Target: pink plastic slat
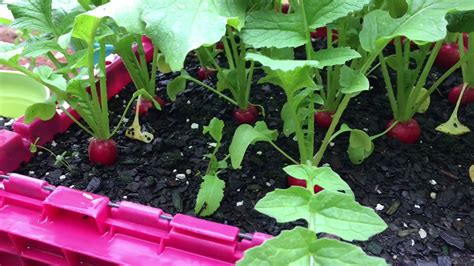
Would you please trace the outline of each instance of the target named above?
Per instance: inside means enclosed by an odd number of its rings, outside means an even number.
[[[9,172],[13,171],[19,168],[22,162],[30,161],[32,154],[24,148],[29,146],[29,142],[35,142],[38,138],[38,144],[43,145],[53,140],[55,135],[65,132],[74,122],[65,113],[59,112],[51,119],[47,121],[42,121],[38,119],[29,124],[24,123],[24,117],[19,118],[12,126],[15,133],[6,133],[7,130],[0,130],[0,171]],[[122,60],[118,58],[107,66],[107,90],[109,99],[119,93],[131,80],[131,78]],[[143,37],[143,42],[146,60],[151,62],[153,55],[153,45],[148,38]],[[79,116],[71,107],[67,110],[78,120]],[[21,142],[18,138],[18,136],[23,139]]]
[[[270,236],[256,233],[251,240],[238,240],[238,228],[179,214],[173,217],[158,209],[128,202],[121,202],[116,208],[109,207],[109,198],[64,187],[57,187],[51,192],[44,190],[45,187],[52,189],[46,182],[17,174],[10,174],[8,179],[0,183],[0,266],[19,265],[191,265],[233,265],[242,255],[245,250],[261,243]]]
[[[21,135],[16,133],[3,129],[0,132],[0,171],[6,172],[10,172],[20,167],[21,163],[29,160],[32,155],[29,150],[29,142],[23,139]]]

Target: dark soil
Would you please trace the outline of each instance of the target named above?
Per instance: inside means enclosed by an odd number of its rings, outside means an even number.
[[[447,101],[447,90],[460,81],[459,75],[451,78],[433,95],[430,109],[426,114],[415,116],[423,129],[422,141],[414,145],[402,145],[397,141],[383,137],[375,141],[375,153],[360,166],[352,166],[346,154],[348,136],[341,137],[328,151],[325,159],[352,187],[359,201],[366,206],[384,208],[378,212],[389,225],[388,230],[359,245],[371,254],[384,257],[389,262],[399,265],[433,265],[474,264],[474,189],[468,175],[468,167],[474,163],[474,133],[458,137],[442,135],[434,130],[437,125],[447,120],[453,108]],[[68,186],[109,196],[114,201],[127,200],[158,207],[169,213],[181,212],[192,215],[196,196],[207,162],[204,156],[212,151],[210,137],[202,135],[202,127],[208,124],[212,117],[217,117],[225,121],[225,145],[221,151],[226,151],[236,125],[232,120],[231,112],[233,107],[206,90],[189,84],[189,89],[172,104],[168,104],[162,112],[152,111],[143,121],[143,128],[155,135],[155,140],[150,145],[124,138],[122,129],[115,138],[119,146],[120,160],[110,168],[91,166],[88,161],[87,154],[88,135],[74,125],[67,133],[58,137],[48,148],[59,154],[67,151],[66,159],[74,168],[70,171],[55,164],[55,158],[43,151],[18,172],[42,178],[54,185]],[[276,235],[282,230],[304,223],[278,224],[272,219],[253,210],[255,203],[267,193],[277,188],[287,187],[286,177],[281,169],[289,162],[267,144],[257,144],[249,149],[241,170],[227,170],[219,176],[226,181],[225,196],[220,209],[208,219],[237,226],[247,232],[259,231]],[[370,79],[374,88],[353,100],[342,119],[352,127],[367,130],[371,135],[383,131],[387,122],[392,118],[381,77],[377,74]],[[254,85],[251,102],[265,106],[266,115],[265,120],[270,128],[281,130],[280,110],[285,100],[281,89],[267,85]],[[110,102],[112,122],[116,120],[134,89],[130,85],[118,97]],[[461,109],[460,120],[474,130],[474,104]],[[277,143],[297,159],[297,146],[294,140],[281,136]],[[158,94],[164,97],[166,84],[171,75],[158,75]],[[188,72],[195,73],[197,67],[189,67]],[[193,123],[199,124],[198,130],[190,128]],[[185,174],[186,178],[178,179],[177,174]],[[325,133],[319,129],[318,140]]]

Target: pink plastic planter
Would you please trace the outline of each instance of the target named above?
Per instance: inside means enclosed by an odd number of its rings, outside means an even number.
[[[178,214],[173,217],[159,209],[127,202],[113,203],[106,197],[63,187],[54,187],[41,180],[17,174],[7,176],[1,176],[3,180],[0,184],[0,266],[19,265],[199,265],[232,265],[241,258],[245,250],[260,244],[271,236],[259,233],[249,234],[240,234],[238,228],[199,219],[189,216]]]
[[[74,122],[64,113],[58,112],[53,118],[47,121],[42,121],[38,119],[29,124],[24,123],[24,117],[17,120],[13,125],[14,133],[4,130],[0,130],[0,171],[9,172],[16,170],[23,162],[27,162],[31,159],[32,155],[29,151],[29,142],[35,142],[37,138],[39,146],[51,141],[55,135],[65,132]],[[131,80],[131,78],[123,62],[119,58],[107,66],[107,87],[109,99],[119,93]],[[152,60],[153,54],[153,45],[148,38],[144,37],[142,39],[145,51],[146,60]],[[72,108],[67,109],[73,114],[76,119],[80,117]],[[22,142],[18,138],[23,138]]]

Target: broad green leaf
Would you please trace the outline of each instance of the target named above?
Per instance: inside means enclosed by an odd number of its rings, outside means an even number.
[[[470,129],[459,121],[457,115],[452,115],[448,121],[436,127],[436,130],[443,133],[451,135],[461,135],[466,134],[470,132]]]
[[[36,119],[38,118],[42,120],[42,121],[46,121],[52,118],[53,118],[56,113],[56,96],[54,95],[48,99],[44,102],[40,103],[36,103],[30,106],[26,109],[24,122],[28,124],[32,122]]]
[[[387,265],[384,259],[367,255],[361,248],[349,243],[339,241],[332,239],[327,239],[323,238],[317,240],[310,244],[310,250],[313,257],[315,265],[328,265],[343,266],[347,265],[374,266],[380,266]]]
[[[470,0],[461,0],[457,1],[447,0],[407,0],[408,8],[406,14],[399,18],[394,18],[390,16],[389,12],[381,10],[375,10],[364,16],[363,29],[360,34],[360,39],[362,47],[369,52],[373,52],[384,47],[393,38],[399,36],[405,36],[409,39],[416,42],[434,42],[443,39],[446,35],[446,30],[447,22],[445,18],[446,14],[451,11],[465,11],[474,9],[474,1]]]
[[[319,66],[320,68],[328,66],[340,65],[345,64],[345,62],[349,61],[353,59],[359,58],[362,56],[358,52],[348,47],[338,47],[340,48],[324,49],[320,50],[314,53],[312,57],[314,60],[319,61]]]
[[[371,1],[369,0],[305,0],[300,2],[304,3],[305,14],[302,8],[296,9],[295,13],[287,14],[278,13],[270,11],[257,11],[249,14],[246,25],[242,33],[244,42],[256,48],[269,47],[275,47],[279,48],[288,47],[297,47],[305,44],[307,31],[324,26],[340,18],[344,17],[348,14],[360,10]]]
[[[293,59],[295,58],[294,53],[294,49],[292,48],[264,48],[260,50],[261,54],[274,59],[284,59],[288,60]]]
[[[265,197],[258,202],[255,207],[256,210],[275,219],[279,223],[283,223],[295,221],[299,219],[304,219],[309,222],[310,218],[309,205],[312,195],[312,194],[308,189],[297,186],[293,186],[287,189],[277,189],[272,192],[266,194]]]
[[[300,15],[292,14],[287,15],[267,10],[260,10],[262,11],[251,12],[247,18],[246,25],[242,32],[242,37],[245,43],[256,48],[271,47],[279,48],[290,47],[297,47],[303,45],[305,41],[304,31],[302,29]]]
[[[84,18],[76,18],[76,24],[81,20],[86,20],[100,22],[101,19],[108,17],[112,19],[116,22],[118,26],[125,28],[129,33],[141,34],[145,34],[145,24],[142,20],[142,11],[145,6],[145,1],[141,0],[128,1],[118,0],[111,0],[111,1],[92,10],[78,17],[84,16],[93,17],[88,19]],[[153,6],[151,2],[148,8],[157,7],[159,6]],[[75,26],[75,30],[82,30],[80,29]]]
[[[272,70],[280,70],[286,72],[295,70],[296,68],[300,68],[308,66],[314,68],[321,68],[319,62],[315,60],[289,60],[277,59],[273,59],[264,55],[253,53],[247,53],[246,58],[247,60],[251,60],[256,61]]]
[[[222,199],[224,195],[225,182],[221,180],[215,175],[207,175],[203,177],[203,181],[201,184],[200,189],[196,198],[195,213],[201,216],[208,216],[214,213],[219,207]]]
[[[23,56],[28,57],[36,57],[47,53],[47,52],[60,50],[61,48],[58,43],[54,40],[39,40],[41,41],[36,41],[29,43],[27,43],[24,50],[23,51]]]
[[[315,89],[313,88],[306,88],[297,92],[292,98],[287,99],[292,101],[286,101],[281,110],[281,117],[284,123],[283,128],[283,132],[285,136],[289,136],[296,131],[296,122],[294,117],[299,117],[299,121],[306,121],[307,117],[303,115],[299,116],[301,114],[300,109],[311,104],[315,104],[309,101],[311,95],[315,98],[320,96],[314,93]],[[317,99],[315,99],[315,103],[317,103]],[[319,99],[322,101],[322,98]]]
[[[378,266],[387,265],[384,259],[375,257],[369,256],[360,248],[352,244],[332,239],[317,239],[314,232],[302,227],[296,227],[289,231],[282,231],[280,235],[271,239],[267,240],[261,245],[250,249],[246,251],[243,258],[236,263],[240,266],[283,265],[311,265],[311,259],[313,265],[320,266],[326,265],[343,266],[348,265],[369,266]]]
[[[310,250],[311,245],[316,239],[315,233],[305,228],[299,226],[289,231],[287,230],[283,231],[276,237],[266,240],[263,244],[246,251],[243,258],[237,262],[237,266],[260,266],[283,265],[310,265],[310,259],[311,255]]]
[[[242,27],[245,19],[245,14],[247,7],[247,1],[233,0],[223,0],[219,1],[209,0],[142,0],[144,6],[142,8],[142,17],[143,21],[146,25],[146,33],[160,49],[165,55],[168,63],[173,71],[177,71],[183,68],[183,64],[186,56],[189,52],[203,45],[209,45],[218,42],[225,33],[227,23],[240,31]]]
[[[51,0],[17,0],[8,4],[8,7],[11,11],[15,19],[12,25],[12,27],[20,29],[26,29],[32,31],[38,31],[44,33],[52,33],[56,38],[66,33],[70,30],[76,15],[82,12],[82,10],[78,8],[79,6],[75,1]]]
[[[178,94],[182,93],[186,88],[186,83],[187,81],[184,75],[189,75],[184,71],[182,71],[181,75],[177,77],[168,83],[166,88],[168,97],[173,101],[175,101]]]
[[[45,66],[41,66],[39,67],[34,69],[34,72],[39,75],[40,79],[45,83],[51,86],[53,86],[61,91],[66,91],[67,85],[67,83],[65,79],[62,75],[56,74],[54,72],[50,67]],[[59,93],[55,91],[55,93],[57,93],[58,94]]]
[[[222,138],[223,130],[224,126],[224,122],[223,121],[219,119],[214,117],[215,118],[212,118],[208,126],[204,126],[203,130],[203,134],[205,134],[209,133],[214,140],[220,143]]]
[[[347,66],[344,65],[341,70],[340,81],[340,86],[342,87],[341,92],[345,94],[351,94],[358,93],[364,91],[369,90],[370,85],[368,80],[367,77],[358,71],[352,69]]]
[[[315,83],[313,79],[313,71],[308,67],[304,67],[302,68],[297,68],[294,70],[288,71],[284,71],[278,70],[274,71],[269,69],[265,69],[267,76],[261,78],[258,82],[259,84],[264,83],[270,83],[280,87],[285,91],[287,97],[294,97],[295,92],[300,89],[305,88],[311,88],[315,89],[319,88]]]
[[[474,32],[474,23],[472,23],[474,20],[474,11],[472,10],[470,11],[456,12],[448,14],[446,17],[448,24],[447,29],[451,32],[457,32],[461,33],[468,32],[466,33],[473,32]]]
[[[240,125],[236,130],[229,148],[229,152],[231,160],[232,166],[235,169],[240,168],[242,160],[249,145],[253,145],[257,142],[265,141],[266,142],[275,141],[277,137],[277,131],[268,129],[266,123],[262,121],[258,121],[254,127],[250,125],[246,124]]]
[[[370,136],[365,132],[361,130],[356,129],[352,129],[350,134],[348,150],[347,151],[349,158],[353,164],[358,165],[360,164],[373,153],[374,148],[374,144]]]
[[[383,220],[377,215],[373,209],[365,207],[354,201],[353,196],[327,190],[324,190],[317,193],[313,196],[309,205],[309,211],[313,216],[313,221],[316,232],[323,232],[337,235],[344,239],[349,241],[356,240],[366,240],[372,236],[385,230],[387,226]]]
[[[304,181],[312,180],[313,183],[331,191],[344,191],[350,194],[353,194],[351,189],[347,183],[335,172],[329,167],[318,167],[306,165],[291,165],[284,168],[283,169],[287,174],[297,179],[306,180]]]

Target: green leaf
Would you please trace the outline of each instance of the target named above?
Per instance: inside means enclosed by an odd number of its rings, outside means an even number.
[[[295,70],[296,68],[300,68],[308,66],[314,68],[320,68],[319,62],[314,60],[291,60],[273,59],[264,55],[253,53],[247,53],[246,58],[247,60],[251,60],[256,61],[269,68],[272,70],[280,70],[286,72]]]
[[[23,51],[23,47],[18,47],[13,44],[0,41],[0,60],[4,60],[8,61],[8,60],[12,59],[21,55]]]
[[[365,207],[354,201],[353,196],[326,190],[324,190],[314,195],[309,205],[309,211],[314,216],[313,221],[316,232],[323,232],[337,235],[344,239],[349,241],[356,240],[366,240],[372,236],[385,230],[387,226],[383,220],[377,215],[373,209]]]
[[[375,213],[373,209],[362,206],[355,201],[353,196],[333,191],[326,190],[313,194],[305,188],[295,186],[287,189],[278,189],[267,194],[264,198],[259,201],[255,207],[257,211],[274,218],[280,223],[294,221],[300,219],[304,219],[309,223],[313,223],[316,232],[323,232],[337,235],[346,240],[366,240],[373,235],[383,231],[387,226],[383,220]]]
[[[451,13],[446,16],[448,23],[447,29],[451,32],[456,32],[461,33],[468,32],[466,33],[474,32],[474,23],[471,22],[474,21],[474,10],[469,11],[457,12]]]
[[[241,163],[248,147],[249,146],[262,141],[268,142],[276,140],[278,134],[276,130],[269,130],[265,122],[259,120],[253,128],[251,125],[246,124],[240,125],[236,130],[229,148],[229,152],[231,160],[232,167],[236,169],[241,167]]]
[[[25,112],[25,117],[24,121],[28,124],[32,122],[36,119],[38,118],[44,121],[51,120],[49,119],[53,118],[56,113],[56,96],[54,95],[48,99],[44,102],[40,103],[36,103],[28,107]]]
[[[347,66],[344,65],[341,70],[340,81],[340,86],[342,87],[341,92],[345,94],[351,94],[358,93],[364,91],[369,90],[370,85],[368,80],[367,77],[358,71],[352,69]]]
[[[331,239],[316,239],[314,232],[302,227],[295,227],[295,229],[282,231],[280,235],[266,241],[261,245],[250,249],[246,251],[243,258],[237,262],[237,266],[284,265],[311,265],[311,259],[314,265],[333,265],[337,266],[348,265],[372,266],[387,265],[383,259],[366,255],[363,250],[354,245]]]
[[[449,120],[442,124],[436,127],[436,130],[443,133],[451,135],[461,135],[466,134],[470,132],[470,129],[459,121],[457,115],[452,115]]]
[[[187,79],[183,76],[185,75],[189,75],[184,71],[182,71],[181,75],[177,77],[168,83],[166,88],[168,97],[173,101],[175,101],[178,94],[182,93],[186,88]]]
[[[361,10],[366,4],[370,3],[370,0],[305,0],[301,1],[305,8],[305,14],[301,8],[296,9],[295,13],[289,14],[276,13],[273,11],[257,11],[249,14],[246,25],[242,33],[244,42],[256,48],[269,47],[275,47],[279,48],[288,47],[297,47],[305,44],[307,31],[323,26],[345,16],[350,13]]]
[[[423,103],[421,103],[421,104],[417,110],[418,113],[425,113],[429,108],[431,101],[429,95]],[[421,92],[419,93],[418,98],[416,104],[417,104],[420,102],[424,95],[428,93],[428,90],[424,88],[421,88]]]
[[[349,61],[353,59],[359,58],[362,56],[358,52],[354,50],[349,47],[337,47],[339,48],[325,49],[319,50],[313,54],[312,59],[319,61],[319,66],[320,68],[328,66],[340,65],[345,64],[345,62]]]
[[[56,38],[66,33],[70,30],[76,15],[82,12],[78,5],[75,1],[29,0],[17,0],[7,5],[15,18],[12,27],[20,29],[26,29],[32,31],[38,31],[44,33],[52,33]]]
[[[301,68],[296,68],[295,70],[287,71],[278,70],[274,71],[269,69],[265,69],[267,76],[261,78],[258,82],[259,84],[264,83],[270,83],[280,87],[285,91],[287,97],[293,97],[296,91],[306,87],[315,89],[320,88],[315,83],[313,79],[313,71],[308,67]]]
[[[41,41],[36,41],[29,43],[27,43],[23,52],[23,56],[28,57],[36,57],[47,53],[47,52],[60,50],[61,48],[58,43],[54,40],[39,40]]]
[[[246,25],[242,32],[242,37],[245,43],[256,48],[271,47],[279,48],[290,47],[297,47],[303,45],[305,42],[304,32],[300,30],[301,28],[301,20],[299,15],[293,14],[286,15],[267,10],[263,10],[250,13],[247,18]]]
[[[304,219],[308,222],[310,219],[309,204],[311,200],[312,194],[308,189],[297,186],[293,186],[287,189],[276,189],[272,192],[266,194],[265,197],[258,202],[255,207],[256,210],[275,219],[279,223],[283,223],[295,221],[299,219]]]
[[[218,91],[220,91],[229,90],[234,98],[237,98],[238,96],[236,91],[239,87],[238,82],[238,75],[239,73],[237,69],[221,69],[217,74],[217,78],[218,80],[216,86]]]
[[[223,131],[224,126],[224,122],[223,121],[219,119],[214,117],[215,118],[212,118],[208,126],[204,126],[203,130],[203,134],[205,134],[209,133],[214,140],[219,143],[221,142]]]
[[[407,12],[401,18],[394,18],[390,16],[389,12],[381,10],[375,10],[364,16],[363,29],[360,34],[360,39],[363,49],[369,52],[373,52],[384,47],[390,40],[398,36],[405,36],[409,39],[416,42],[434,42],[443,39],[446,35],[446,30],[447,22],[445,18],[446,14],[451,11],[462,11],[474,9],[474,1],[470,0],[461,0],[457,1],[447,0],[407,0],[408,7]]]
[[[224,193],[225,182],[221,180],[215,175],[207,175],[203,177],[203,181],[201,184],[200,189],[197,196],[195,208],[195,213],[201,216],[208,216],[212,214],[219,208],[221,200],[223,199]]]
[[[163,54],[159,54],[158,56],[157,63],[157,67],[159,71],[160,72],[164,74],[171,73],[172,71],[170,67],[166,62],[165,56]]]
[[[291,165],[284,168],[283,169],[287,174],[297,179],[306,180],[306,181],[311,180],[313,184],[318,185],[328,190],[335,191],[344,191],[350,194],[354,194],[353,193],[349,185],[335,172],[329,167],[318,167],[306,165]]]
[[[327,239],[323,238],[315,241],[310,245],[310,250],[313,257],[315,265],[342,265],[378,266],[387,265],[384,259],[367,255],[361,248],[351,244],[336,240],[332,239]]]
[[[160,49],[165,55],[168,63],[173,71],[177,71],[183,68],[183,64],[186,56],[189,52],[203,45],[209,45],[218,42],[225,33],[227,24],[231,25],[239,30],[242,28],[245,18],[245,14],[247,6],[247,1],[231,0],[223,0],[219,1],[209,0],[142,0],[143,4],[142,15],[143,20],[146,24],[146,33]]]
[[[310,250],[310,246],[316,239],[315,233],[307,229],[298,226],[289,231],[287,230],[283,231],[276,237],[267,240],[261,245],[250,249],[246,251],[243,258],[237,262],[237,266],[259,266],[263,265],[267,266],[276,265],[309,265],[311,255]]]
[[[352,129],[351,134],[349,138],[349,146],[347,149],[347,153],[349,156],[349,158],[353,164],[358,165],[360,164],[372,154],[374,150],[374,144],[370,136],[362,130],[356,129]]]
[[[62,75],[56,74],[54,72],[50,67],[45,66],[41,66],[39,67],[34,69],[34,73],[38,74],[42,81],[51,86],[53,86],[61,91],[66,91],[67,85],[67,83],[65,79]]]

